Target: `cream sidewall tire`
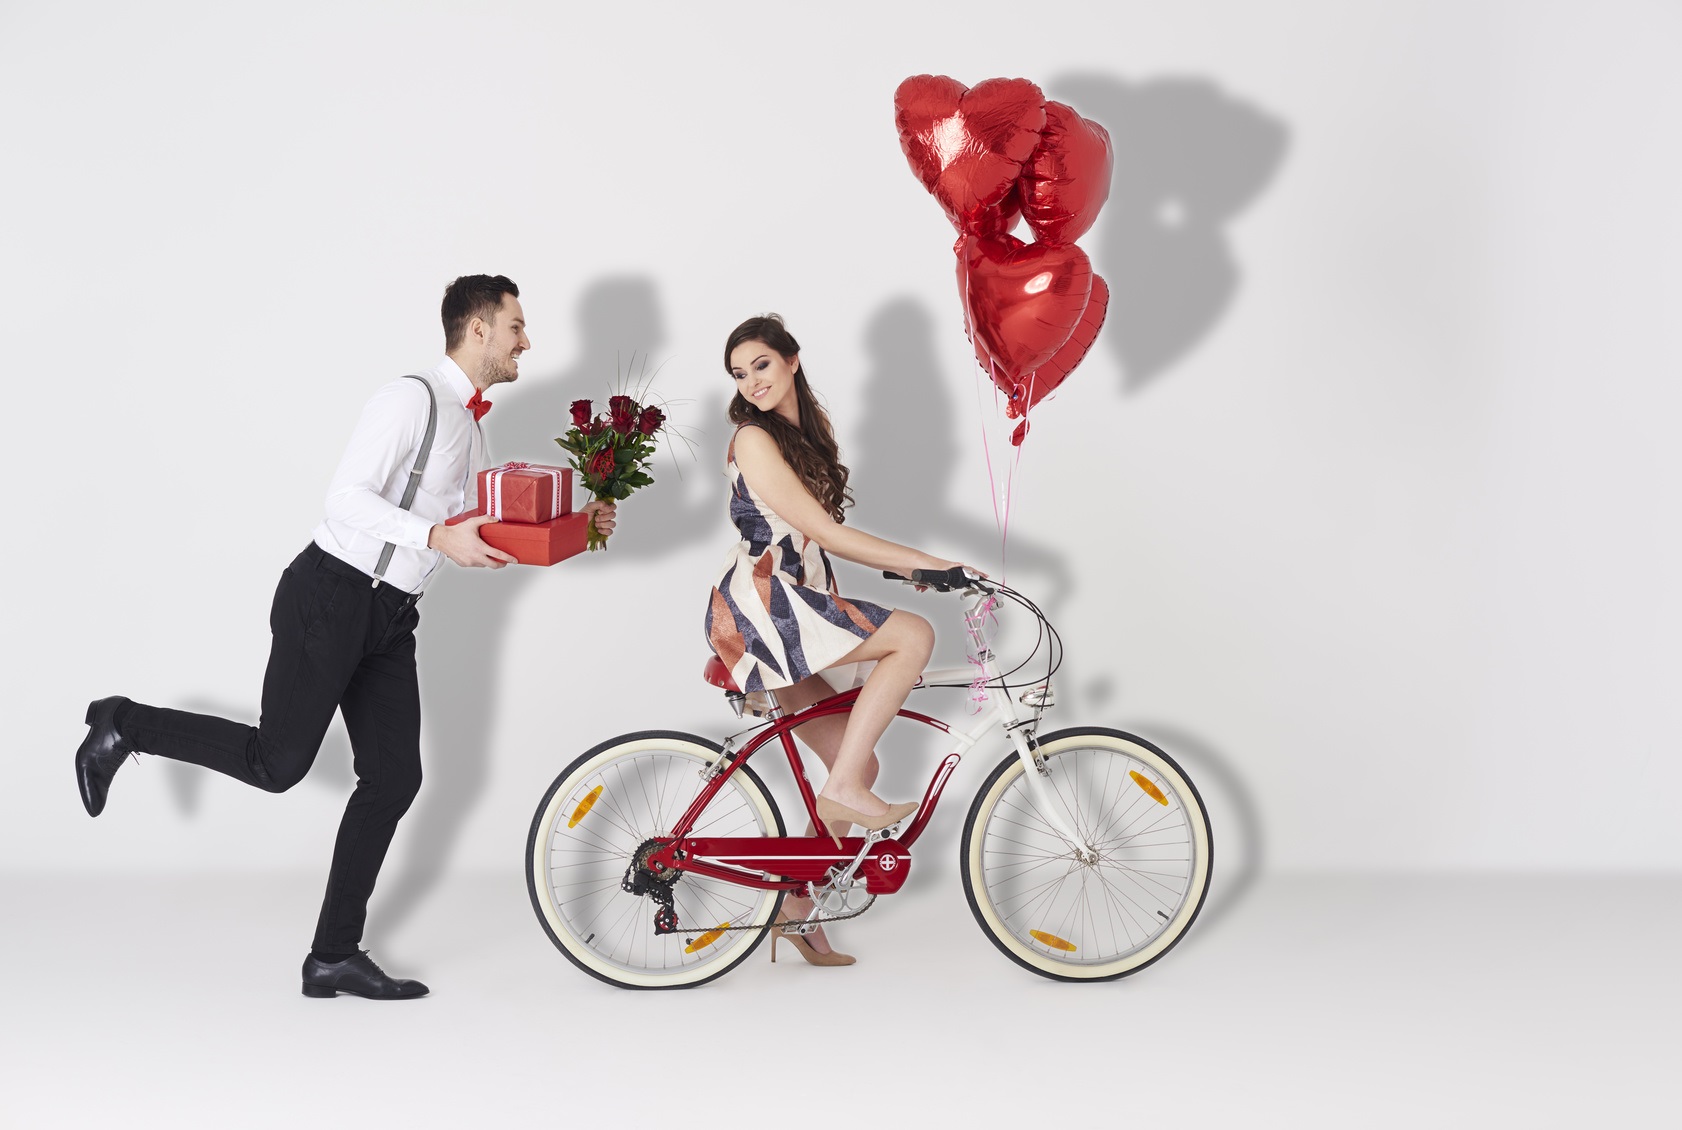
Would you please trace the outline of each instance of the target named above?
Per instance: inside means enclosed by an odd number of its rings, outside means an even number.
[[[698,770],[719,760],[721,751],[689,735],[645,735],[617,741],[584,756],[557,780],[534,822],[528,844],[527,870],[532,898],[552,937],[576,963],[601,979],[629,988],[677,988],[702,983],[725,973],[747,958],[763,935],[749,930],[726,933],[725,939],[735,939],[713,959],[663,974],[636,973],[604,959],[578,940],[553,905],[548,874],[548,852],[563,806],[578,803],[572,796],[577,781],[589,778],[614,760],[644,752],[657,751],[694,757]],[[742,765],[725,787],[737,786],[759,818],[765,835],[781,834],[782,824],[773,803],[754,777]],[[779,892],[766,890],[754,911],[755,924],[769,924],[778,904]]]
[[[965,876],[972,908],[980,924],[1000,948],[1025,965],[1048,976],[1064,980],[1108,980],[1133,972],[1157,959],[1182,937],[1201,907],[1206,894],[1211,864],[1211,837],[1203,804],[1188,779],[1166,756],[1133,736],[1114,731],[1082,730],[1052,734],[1037,747],[1042,758],[1052,762],[1063,751],[1082,748],[1109,748],[1144,763],[1171,785],[1186,814],[1194,850],[1192,874],[1184,900],[1167,926],[1142,948],[1111,962],[1092,966],[1061,962],[1019,940],[994,911],[985,881],[982,860],[986,826],[1003,794],[1023,775],[1022,759],[1012,756],[1010,766],[991,779],[978,799],[966,828],[963,848]]]

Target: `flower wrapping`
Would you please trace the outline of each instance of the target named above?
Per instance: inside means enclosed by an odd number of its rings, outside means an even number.
[[[534,524],[546,522],[572,513],[572,469],[564,467],[531,464],[515,461],[482,471],[478,475],[478,509],[499,522]]]

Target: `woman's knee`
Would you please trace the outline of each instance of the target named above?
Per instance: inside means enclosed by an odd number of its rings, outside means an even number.
[[[934,631],[929,621],[919,615],[903,610],[896,610],[887,623],[895,625],[896,633],[894,640],[895,649],[920,658],[925,662],[932,653],[934,642]]]

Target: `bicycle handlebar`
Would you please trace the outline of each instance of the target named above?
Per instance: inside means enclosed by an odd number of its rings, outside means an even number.
[[[909,578],[890,571],[883,571],[884,579],[897,580],[907,584],[923,585],[940,592],[974,588],[980,580],[968,574],[963,567],[959,566],[946,570],[914,570]]]

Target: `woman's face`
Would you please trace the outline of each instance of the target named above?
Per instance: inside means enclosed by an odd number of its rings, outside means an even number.
[[[793,380],[799,366],[799,357],[784,358],[776,350],[762,342],[748,341],[737,346],[730,355],[730,369],[738,391],[748,402],[764,412],[776,412],[798,427],[798,404]]]

